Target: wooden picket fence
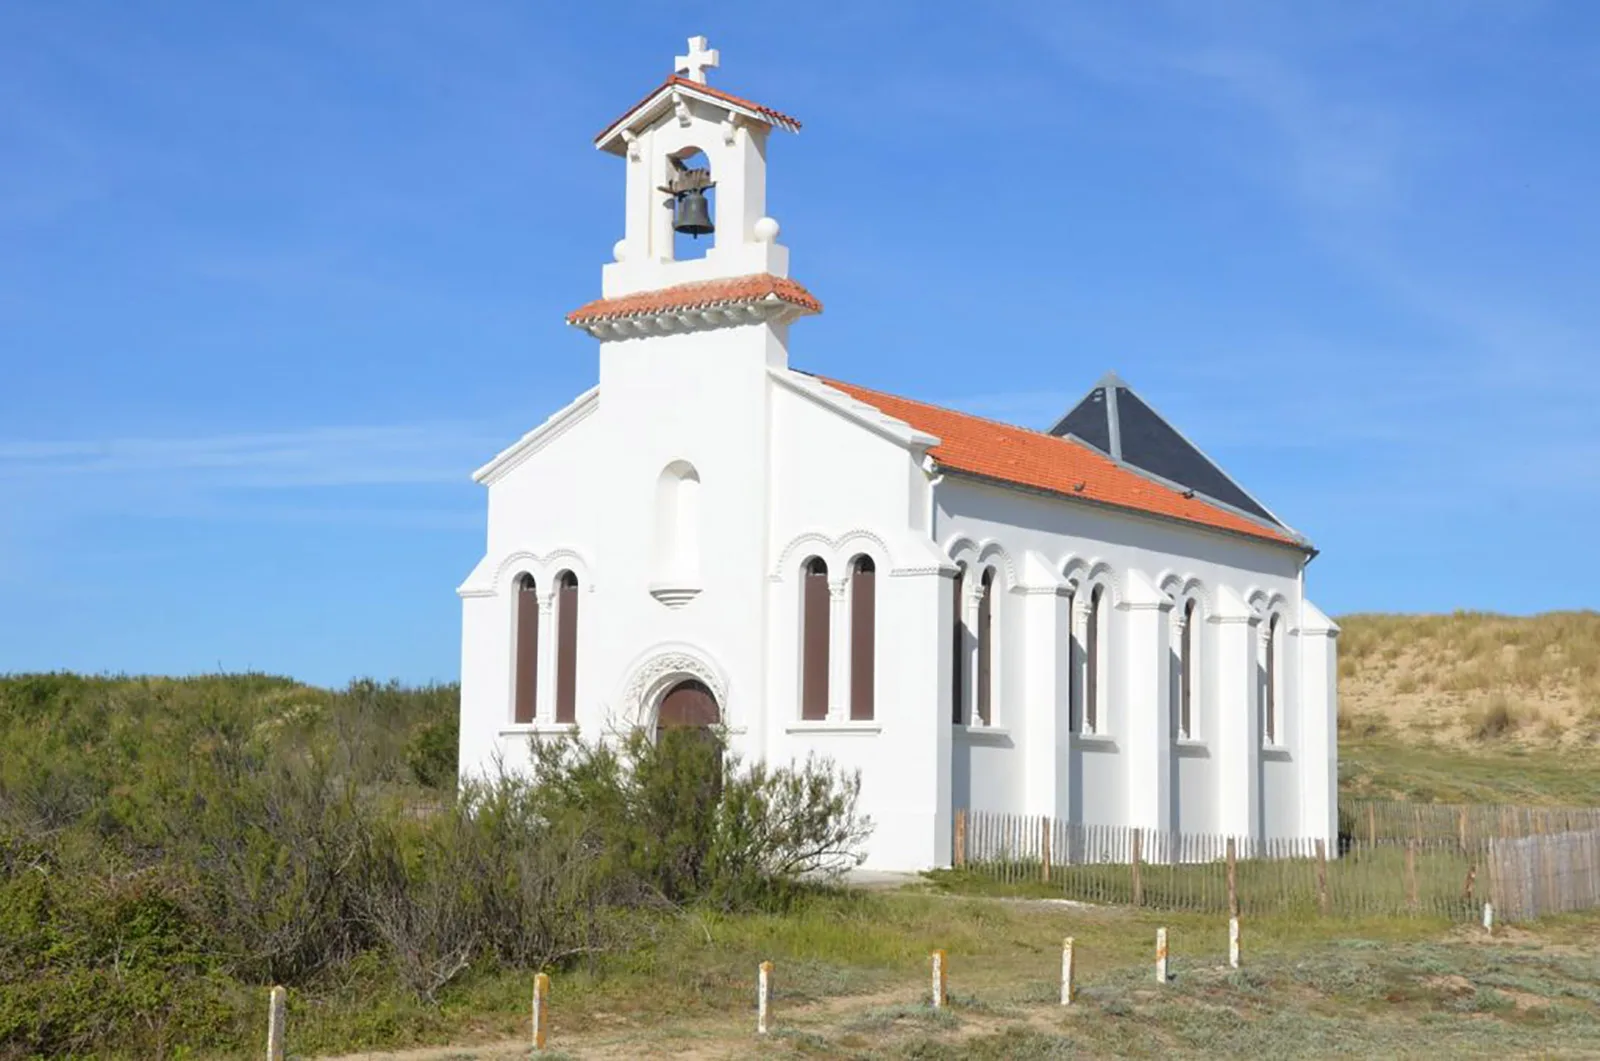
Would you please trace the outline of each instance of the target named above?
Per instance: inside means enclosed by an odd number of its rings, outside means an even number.
[[[1373,846],[1420,841],[1454,841],[1464,850],[1481,850],[1491,840],[1559,834],[1600,831],[1600,807],[1540,807],[1494,804],[1429,804],[1387,800],[1343,799],[1339,808],[1339,832],[1350,840]]]
[[[1450,827],[1386,833],[1375,844],[1364,837],[1342,836],[1335,851],[1319,840],[1238,838],[1072,823],[1045,817],[958,810],[955,821],[953,861],[957,869],[1031,891],[1047,890],[1074,900],[1182,911],[1254,914],[1288,912],[1340,916],[1431,915],[1460,920],[1478,919],[1485,901],[1494,901],[1500,919],[1526,919],[1548,912],[1600,905],[1599,832],[1538,835],[1510,840],[1483,836],[1469,817],[1465,841],[1456,815]]]

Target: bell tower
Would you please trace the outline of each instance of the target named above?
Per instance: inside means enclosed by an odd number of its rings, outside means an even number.
[[[677,56],[673,74],[594,138],[596,147],[623,160],[626,168],[623,233],[602,273],[602,298],[568,315],[569,322],[603,339],[624,337],[614,326],[620,309],[636,320],[639,295],[657,293],[650,306],[669,309],[688,297],[690,303],[763,303],[774,299],[788,307],[787,317],[821,309],[806,291],[788,278],[789,250],[778,242],[779,224],[766,213],[766,152],[773,129],[797,133],[801,123],[786,114],[710,86],[706,72],[719,66],[719,53],[701,36],[689,38],[687,54]],[[680,256],[679,248],[706,248]],[[713,322],[676,321],[681,326]]]

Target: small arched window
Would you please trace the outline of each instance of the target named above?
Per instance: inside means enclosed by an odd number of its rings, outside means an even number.
[[[966,568],[964,564],[958,564],[956,577],[952,581],[953,602],[951,631],[952,645],[952,686],[951,695],[953,724],[958,725],[964,723],[967,696],[966,673],[966,659],[967,643],[964,607]]]
[[[874,719],[875,701],[875,566],[870,557],[863,555],[852,561],[850,586],[851,602],[851,680],[850,684],[851,696],[850,716],[852,720],[865,721]]]
[[[1269,618],[1264,647],[1264,698],[1263,711],[1266,743],[1270,745],[1278,743],[1278,713],[1281,700],[1279,686],[1281,668],[1279,662],[1279,616],[1275,614]]]
[[[1195,695],[1196,666],[1195,655],[1198,633],[1195,627],[1197,612],[1197,602],[1191,597],[1184,604],[1180,619],[1179,660],[1178,736],[1182,739],[1191,739],[1193,735],[1193,711]]]
[[[994,593],[995,569],[991,567],[985,569],[981,577],[977,621],[977,724],[988,726],[992,722],[995,678],[994,660],[995,620]]]
[[[1098,733],[1102,717],[1102,700],[1104,696],[1104,657],[1106,653],[1104,587],[1096,584],[1091,592],[1086,630],[1086,674],[1084,704],[1084,732],[1091,734]]]
[[[537,705],[539,617],[538,597],[534,578],[525,572],[516,579],[513,615],[513,721],[517,724],[530,724],[535,721]]]
[[[830,594],[826,561],[813,556],[804,563],[802,576],[801,715],[803,720],[826,720],[828,713],[829,687]]]
[[[560,723],[572,723],[576,721],[576,703],[578,640],[579,594],[578,580],[571,571],[561,573],[557,580],[556,619],[557,633],[556,688],[556,709],[555,722]]]

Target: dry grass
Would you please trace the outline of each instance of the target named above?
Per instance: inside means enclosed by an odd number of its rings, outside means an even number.
[[[1600,920],[1590,916],[1507,930],[1497,939],[1425,919],[1356,920],[1278,917],[1246,923],[1246,968],[1226,969],[1226,923],[1219,918],[896,893],[825,900],[791,918],[711,917],[594,978],[569,975],[556,980],[552,1047],[573,1058],[822,1058],[1015,1059],[1067,1057],[1596,1056],[1600,1051],[1600,968],[1595,959]],[[462,984],[445,1009],[475,1012],[470,1028],[437,1029],[426,1038],[463,1044],[384,1055],[390,1061],[456,1061],[526,1057],[525,983],[521,977],[502,992]],[[752,984],[757,960],[777,961],[773,1035],[759,1043],[753,1033]],[[927,952],[935,945],[949,949],[952,1010],[935,1015],[927,1006]],[[1078,1002],[1066,1011],[1057,1004],[1060,939],[1075,936],[1080,961]],[[1159,986],[1152,977],[1152,941],[1158,923],[1170,928],[1172,982]]]
[[[1507,745],[1568,750],[1592,749],[1600,744],[1600,612],[1560,612],[1528,617],[1461,612],[1445,615],[1353,615],[1341,619],[1340,660],[1341,727],[1347,737],[1454,746]]]

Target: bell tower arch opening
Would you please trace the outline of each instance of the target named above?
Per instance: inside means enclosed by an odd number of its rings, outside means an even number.
[[[711,163],[705,152],[697,146],[690,145],[666,156],[665,182],[658,190],[667,196],[663,205],[671,214],[670,261],[687,261],[704,257],[716,246],[716,183],[712,176]]]

